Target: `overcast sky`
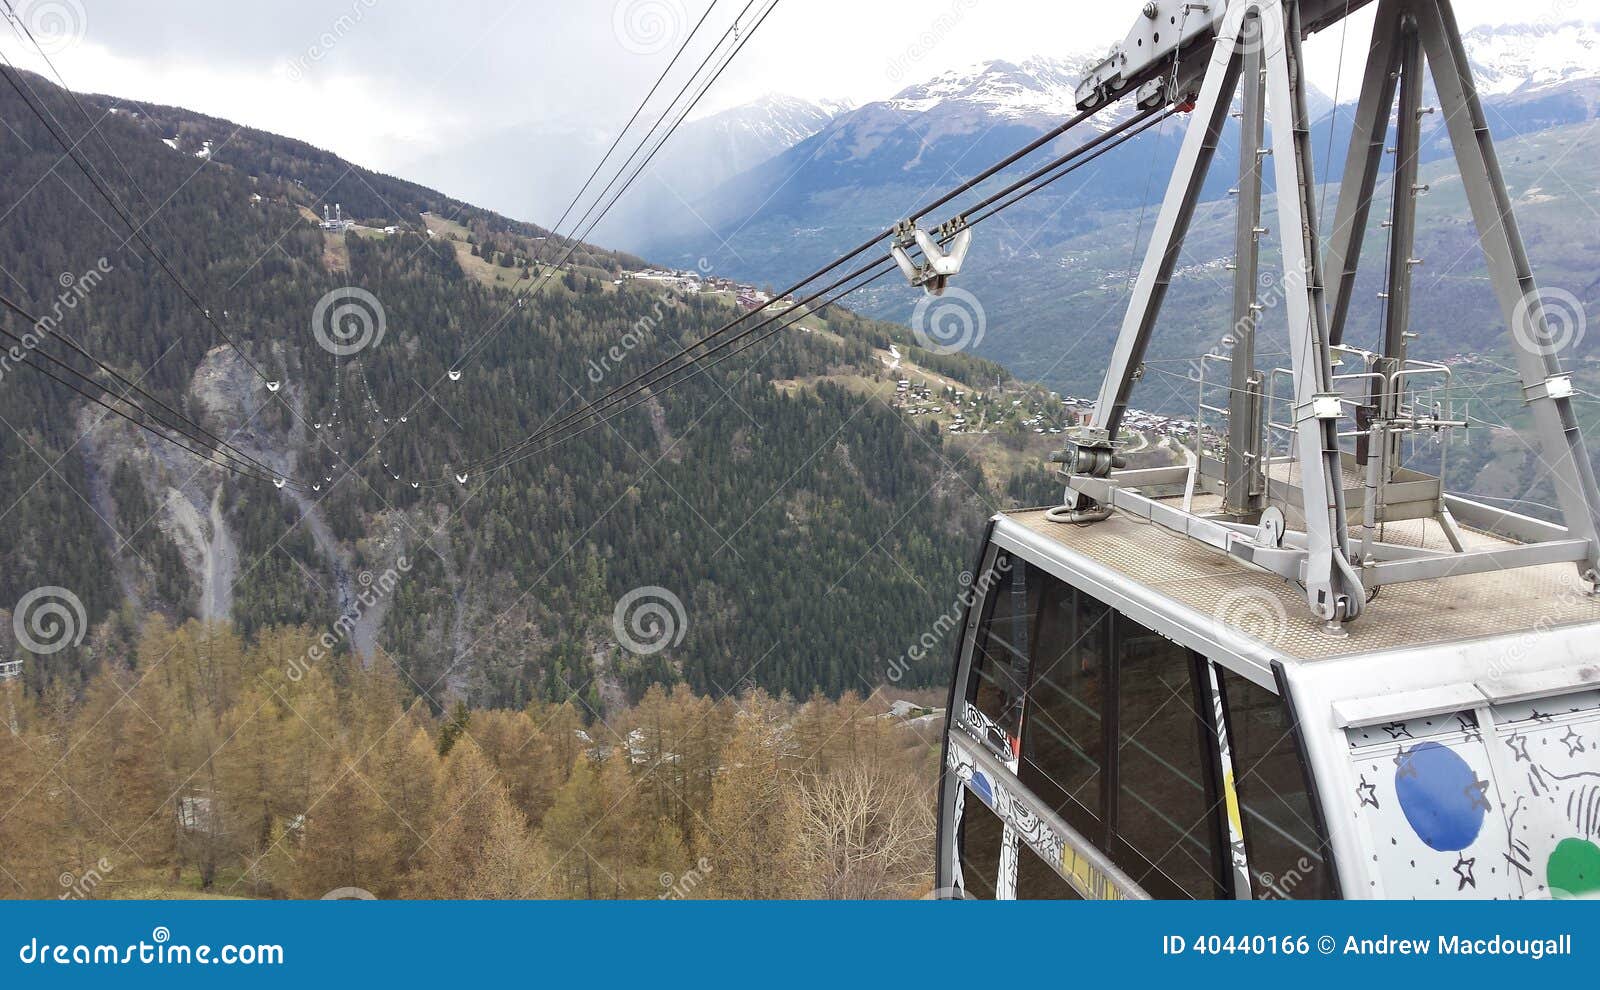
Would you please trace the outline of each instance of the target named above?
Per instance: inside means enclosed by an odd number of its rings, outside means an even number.
[[[528,199],[460,185],[497,134],[536,136],[548,159],[529,176],[586,174],[593,147],[609,141],[711,0],[329,0],[278,0],[265,4],[192,0],[9,0],[51,53],[57,67],[72,88],[186,107],[309,141],[359,163],[491,204]],[[783,0],[702,103],[703,112],[724,108],[773,92],[867,103],[945,70],[991,59],[1101,51],[1127,33],[1140,6],[1138,0]],[[1336,28],[1313,40],[1307,51],[1313,82],[1332,93],[1344,50],[1343,97],[1352,97],[1371,23],[1369,16],[1352,18],[1346,37]],[[1545,0],[1529,5],[1490,0],[1456,0],[1462,27],[1521,20],[1600,19],[1600,0]],[[729,27],[746,0],[717,0],[701,32],[714,39]],[[15,64],[41,69],[39,58],[10,31],[0,29],[0,49]]]

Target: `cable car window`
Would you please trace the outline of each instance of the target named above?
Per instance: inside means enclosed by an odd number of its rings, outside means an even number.
[[[1317,828],[1290,712],[1279,696],[1230,671],[1221,672],[1232,758],[1254,898],[1263,899],[1316,899],[1333,897],[1333,878],[1324,858],[1325,841]]]
[[[1016,759],[1015,741],[1019,732],[1031,650],[1029,643],[1038,608],[1041,572],[1021,560],[1001,554],[993,565],[999,577],[987,594],[987,616],[980,627],[972,662],[972,675],[967,696],[991,727],[987,740],[991,749],[1008,760]]]
[[[1018,900],[1082,900],[1081,895],[1069,885],[1056,870],[1024,843],[1019,850],[1016,895]]]
[[[999,817],[974,795],[968,792],[965,796],[957,847],[965,895],[974,899],[995,899],[1003,832],[1003,824]]]
[[[1106,701],[1106,661],[1113,614],[1107,606],[1063,583],[1036,571],[1041,587],[1032,682],[1018,774],[1022,784],[1084,836],[1096,842],[1103,841],[1105,742],[1103,712]]]
[[[1115,831],[1118,841],[1112,848],[1112,859],[1155,896],[1209,899],[1219,895],[1217,857],[1219,819],[1214,786],[1207,788],[1210,768],[1209,721],[1198,708],[1193,680],[1196,655],[1118,613],[1115,630],[1118,696]]]

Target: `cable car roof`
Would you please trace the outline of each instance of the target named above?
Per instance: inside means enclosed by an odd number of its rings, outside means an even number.
[[[1559,563],[1384,586],[1366,618],[1341,637],[1329,636],[1304,609],[1304,592],[1296,585],[1165,528],[1120,512],[1092,525],[1061,524],[1047,520],[1045,508],[1003,513],[995,518],[994,542],[1022,554],[1069,583],[1122,601],[1112,601],[1160,632],[1193,647],[1219,642],[1265,671],[1273,660],[1301,662],[1448,645],[1475,640],[1549,632],[1562,627],[1600,623],[1600,598],[1584,593],[1571,566]],[[1446,546],[1444,532],[1433,518],[1388,523],[1385,537],[1390,543],[1429,547]],[[1479,531],[1463,530],[1468,549],[1514,546],[1518,544]],[[1220,495],[1196,495],[1193,510],[1203,513],[1220,508]]]

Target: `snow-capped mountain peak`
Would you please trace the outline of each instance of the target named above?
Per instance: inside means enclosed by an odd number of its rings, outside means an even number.
[[[1476,73],[1479,91],[1486,96],[1520,95],[1578,80],[1600,78],[1600,24],[1572,21],[1558,24],[1534,24],[1481,27],[1465,33],[1463,40]]]
[[[890,107],[906,112],[925,113],[947,103],[957,103],[977,106],[1001,118],[1020,119],[1040,116],[1063,117],[1075,112],[1075,88],[1096,57],[1086,55],[1062,59],[1035,57],[1018,62],[991,60],[963,69],[949,70],[903,90],[887,102]]]

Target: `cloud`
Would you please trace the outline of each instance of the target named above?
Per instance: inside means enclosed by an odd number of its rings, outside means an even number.
[[[664,65],[708,0],[466,0],[437,4],[379,0],[281,0],[258,10],[210,0],[180,0],[135,4],[81,0],[85,10],[83,37],[52,56],[72,87],[144,101],[174,104],[310,141],[363,165],[403,176],[529,219],[551,221]],[[782,2],[699,108],[705,114],[775,91],[869,102],[946,69],[987,59],[1101,50],[1123,35],[1137,15],[1138,3],[1088,5],[1050,0],[807,0]],[[673,9],[672,45],[641,45],[620,34],[618,26],[642,4]],[[1460,0],[1464,26],[1509,17],[1489,0]],[[1333,77],[1339,63],[1335,42],[1317,38],[1312,72]],[[889,71],[901,48],[885,40],[927,38],[914,65]],[[742,3],[718,4],[706,22],[708,39],[721,35]],[[1350,61],[1361,53],[1370,27],[1353,26],[1345,47],[1345,83],[1352,86]],[[14,39],[7,52],[23,66],[43,69]],[[1585,0],[1566,16],[1595,16],[1600,0]],[[705,47],[686,53],[684,66],[698,65]],[[935,32],[929,27],[954,19],[954,28]],[[669,84],[658,97],[661,103],[678,87]]]

